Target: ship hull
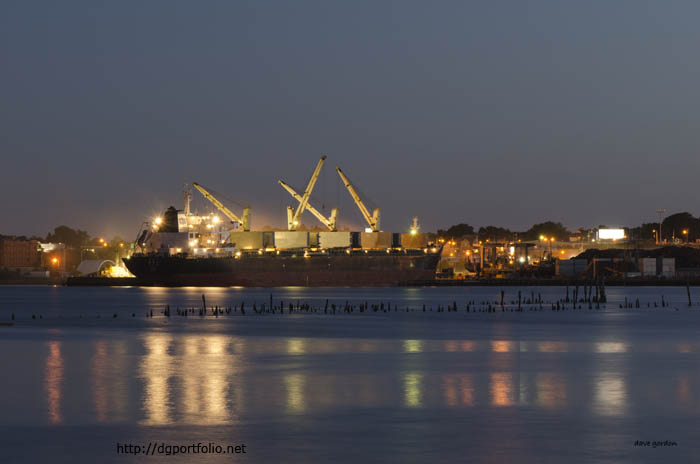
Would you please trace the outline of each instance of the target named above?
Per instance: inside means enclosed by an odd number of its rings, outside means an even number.
[[[303,286],[325,287],[338,286],[362,287],[371,286],[391,286],[408,285],[433,279],[439,259],[439,254],[368,254],[347,255],[343,254],[308,256],[280,256],[269,254],[238,257],[219,257],[191,258],[176,256],[144,255],[134,256],[124,262],[142,285],[180,286],[233,286],[256,287]]]

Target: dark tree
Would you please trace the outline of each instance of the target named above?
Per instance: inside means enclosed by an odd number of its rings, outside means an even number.
[[[700,236],[700,221],[689,213],[687,211],[670,215],[665,218],[662,223],[662,235],[665,240],[669,240],[674,237],[684,241],[687,239],[693,241]]]
[[[525,234],[525,240],[538,240],[540,236],[553,237],[557,240],[564,241],[568,240],[571,234],[561,223],[549,221],[533,225]]]
[[[454,225],[450,227],[446,230],[438,230],[437,234],[440,237],[459,238],[475,234],[474,228],[470,225],[463,223],[459,223],[461,224]]]
[[[62,225],[55,228],[53,233],[49,233],[46,238],[46,242],[62,243],[71,247],[78,247],[89,244],[90,239],[88,232],[77,229],[75,230],[67,226]]]
[[[513,232],[508,229],[500,227],[494,226],[490,226],[480,227],[478,233],[479,240],[486,241],[484,240],[495,241],[512,241],[514,237]]]

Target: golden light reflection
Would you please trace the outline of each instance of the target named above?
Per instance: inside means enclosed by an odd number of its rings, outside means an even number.
[[[678,352],[683,353],[688,353],[692,352],[692,348],[690,344],[684,343],[677,345]]]
[[[473,406],[475,399],[475,389],[472,374],[450,374],[443,376],[445,403],[449,406],[453,407],[460,406]]]
[[[168,351],[173,339],[168,335],[156,333],[145,335],[144,344],[147,352],[141,363],[141,374],[144,379],[145,387],[143,402],[143,407],[146,417],[142,424],[147,425],[165,425],[171,423],[171,407],[169,385],[169,380],[174,371],[174,362],[173,357]]]
[[[595,344],[595,351],[599,353],[622,353],[627,352],[628,347],[626,343],[620,342],[599,342]]]
[[[535,381],[537,393],[537,403],[541,406],[551,408],[558,408],[564,406],[567,400],[566,381],[563,375],[549,372],[536,373]]]
[[[300,355],[306,353],[305,341],[302,339],[295,338],[287,340],[287,353],[291,355]]]
[[[92,378],[93,399],[95,408],[96,418],[98,422],[104,422],[107,420],[108,398],[108,381],[107,377],[109,372],[106,341],[99,339],[96,343],[92,359],[92,369],[93,373]]]
[[[603,415],[620,415],[624,414],[626,408],[627,396],[625,381],[623,377],[619,374],[614,372],[602,373],[596,380],[594,385],[595,397],[595,403],[597,411]]]
[[[491,382],[490,387],[491,404],[494,406],[514,406],[514,393],[512,385],[513,378],[512,377],[512,373],[503,372],[501,373],[492,373],[490,377]]]
[[[222,335],[206,335],[204,336],[186,336],[183,341],[183,356],[178,368],[175,372],[175,376],[181,378],[183,387],[181,408],[183,416],[183,422],[200,425],[218,425],[230,423],[232,419],[232,412],[229,404],[230,382],[231,375],[235,372],[236,359],[229,351],[230,338]],[[241,407],[240,389],[235,389],[236,398],[235,403],[237,407]]]
[[[404,352],[414,353],[417,352],[422,352],[423,350],[423,342],[420,340],[404,340],[403,343],[403,348]]]
[[[291,412],[298,413],[304,412],[306,409],[306,403],[304,393],[306,381],[305,376],[297,373],[298,374],[286,374],[284,377],[284,383],[287,395],[287,410]]]
[[[61,342],[57,341],[50,341],[48,344],[49,352],[46,361],[46,367],[45,371],[46,381],[46,387],[48,403],[48,419],[51,424],[58,424],[62,422],[61,406],[63,377],[64,371],[64,362],[61,350]]]
[[[506,352],[515,351],[515,343],[511,341],[491,341],[491,348],[493,352]]]
[[[404,397],[406,406],[412,408],[422,407],[422,386],[423,374],[415,372],[404,373],[403,379],[404,383]]]
[[[476,343],[472,341],[463,341],[461,344],[461,348],[463,352],[470,352],[474,351],[476,347]]]
[[[568,352],[568,347],[566,342],[556,341],[544,341],[537,344],[537,348],[539,352],[546,352],[550,353],[563,352]]]
[[[447,341],[445,342],[444,343],[445,351],[448,352],[454,352],[459,351],[459,346],[457,342],[455,341]]]

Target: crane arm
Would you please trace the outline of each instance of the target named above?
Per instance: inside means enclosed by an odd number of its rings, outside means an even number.
[[[308,204],[308,201],[317,180],[320,174],[321,169],[326,159],[326,155],[322,155],[308,183],[303,195],[299,200],[299,204],[297,208],[293,217],[292,222],[295,225],[299,223],[300,218]]]
[[[250,208],[245,208],[244,210],[243,219],[240,218],[222,203],[217,199],[207,190],[202,186],[196,182],[192,182],[193,187],[195,187],[200,193],[223,213],[228,219],[232,221],[237,222],[242,226],[244,230],[249,230],[248,224],[249,220],[249,216]]]
[[[333,213],[330,219],[326,218],[307,201],[306,207],[318,220],[332,231],[336,230],[336,225]],[[288,191],[293,198],[300,202],[303,200],[303,197],[300,195],[288,185],[279,179],[278,182],[284,189]]]
[[[343,181],[346,188],[355,202],[364,218],[367,222],[369,226],[373,231],[377,230],[378,211],[376,209],[373,217],[367,209],[349,180],[342,171],[339,167],[335,167],[337,172]]]

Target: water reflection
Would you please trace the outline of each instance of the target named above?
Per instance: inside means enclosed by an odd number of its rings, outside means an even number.
[[[404,352],[422,352],[423,350],[423,342],[420,340],[404,340],[403,344],[403,348]]]
[[[678,344],[677,347],[678,352],[683,353],[688,353],[692,352],[692,348],[690,344],[686,343],[680,343],[682,344]]]
[[[410,408],[422,407],[422,388],[423,374],[416,372],[409,372],[404,374],[403,378],[404,386],[404,400],[406,406]]]
[[[235,367],[235,360],[229,351],[230,338],[220,335],[209,335],[207,336],[187,336],[183,342],[184,348],[181,362],[174,375],[182,380],[182,393],[184,400],[181,406],[184,422],[193,424],[212,425],[224,424],[231,421],[231,406],[228,401],[231,388],[230,379]],[[236,405],[240,405],[241,388],[235,388],[234,393]]]
[[[146,425],[165,425],[171,423],[171,410],[169,384],[170,377],[173,373],[173,356],[168,352],[173,338],[165,334],[148,334],[144,341],[147,352],[141,363],[141,371],[145,381],[145,388],[143,400],[143,406],[146,416],[143,422]]]
[[[459,406],[473,406],[475,401],[475,391],[473,378],[473,374],[448,374],[443,376],[443,380],[445,401],[447,405],[452,407]]]
[[[598,412],[603,415],[620,415],[624,414],[627,403],[627,394],[625,380],[620,373],[613,372],[606,372],[601,374],[596,378],[594,387],[595,395],[595,407]]]
[[[685,375],[678,380],[678,398],[679,402],[683,405],[689,405],[691,396],[690,393],[690,382],[688,377]]]
[[[95,345],[92,360],[92,372],[93,370],[92,383],[93,399],[95,408],[96,418],[98,422],[105,422],[107,419],[108,397],[108,380],[107,378],[109,371],[106,342],[102,340],[98,340]]]
[[[595,351],[599,353],[622,353],[627,352],[627,344],[622,342],[599,342],[595,344]]]
[[[544,407],[551,408],[557,408],[565,406],[567,398],[566,379],[562,374],[550,372],[542,372],[535,375],[535,380],[537,395],[537,404]]]
[[[233,419],[233,408],[239,413],[243,407],[242,388],[231,386],[231,379],[237,370],[238,360],[232,352],[232,346],[240,346],[232,342],[231,338],[223,335],[185,336],[179,346],[168,334],[152,333],[144,337],[145,354],[142,359],[140,367],[145,386],[143,395],[144,425],[164,425],[179,422],[202,425],[215,425],[231,423]]]
[[[298,413],[303,413],[306,409],[306,404],[304,392],[306,381],[305,377],[302,375],[297,373],[295,374],[288,374],[284,376],[284,384],[286,389],[287,397],[286,407],[289,412]]]
[[[300,355],[306,353],[305,345],[305,341],[302,339],[295,338],[287,340],[287,353],[291,355]]]
[[[544,341],[537,344],[537,348],[539,352],[555,353],[562,352],[568,352],[568,347],[566,342],[556,341]]]
[[[46,361],[45,373],[46,383],[45,382],[48,404],[48,419],[51,424],[58,424],[62,422],[61,405],[64,368],[64,362],[61,350],[61,341],[48,341],[48,348],[49,352]]]
[[[498,340],[500,341],[491,341],[491,350],[494,352],[508,352],[515,351],[515,343],[511,341]]]
[[[513,379],[513,374],[510,372],[500,372],[498,373],[492,373],[490,377],[490,390],[491,404],[494,406],[513,406],[515,401],[514,392],[512,385]]]

